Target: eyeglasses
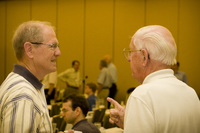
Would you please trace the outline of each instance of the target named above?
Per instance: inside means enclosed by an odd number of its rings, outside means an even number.
[[[55,50],[58,46],[59,48],[59,44],[55,43],[49,44],[51,43],[44,43],[34,42],[30,42],[33,44],[39,45],[46,44],[44,45],[49,45],[51,49]]]
[[[124,48],[123,51],[124,55],[127,60],[129,60],[130,55],[131,57],[132,52],[137,52],[142,50],[132,50],[129,48]]]
[[[69,110],[65,109],[61,108],[61,110],[60,108],[61,112],[65,113],[66,112]]]

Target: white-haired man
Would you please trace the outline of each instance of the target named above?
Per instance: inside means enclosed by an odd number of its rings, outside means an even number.
[[[132,72],[132,76],[142,84],[136,88],[129,97],[126,107],[126,110],[117,103],[117,102],[110,98],[107,98],[107,100],[114,104],[116,108],[110,111],[110,122],[115,123],[124,129],[124,133],[190,133],[200,133],[200,103],[196,93],[193,89],[186,84],[176,78],[173,73],[173,70],[170,69],[170,66],[176,63],[176,55],[177,51],[176,44],[172,35],[169,30],[164,27],[157,25],[153,25],[151,26],[146,26],[140,29],[136,32],[132,38],[130,45],[130,49],[124,49],[125,54],[130,64]]]

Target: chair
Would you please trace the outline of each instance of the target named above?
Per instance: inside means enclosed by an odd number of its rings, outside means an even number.
[[[64,118],[59,115],[57,115],[53,116],[53,118],[52,123],[56,123],[56,128],[60,131],[64,131],[66,126],[66,122],[65,122]]]
[[[105,115],[104,118],[103,123],[103,127],[106,129],[116,127],[118,126],[114,123],[115,124],[113,124],[109,122],[109,117],[110,119],[109,115]]]
[[[97,108],[99,109],[95,109],[94,112],[93,116],[92,123],[99,122],[103,123],[102,122],[105,112],[106,108]]]
[[[59,115],[60,113],[60,109],[62,106],[62,102],[57,103],[53,104],[51,109],[50,112],[50,117],[52,117],[56,115]]]

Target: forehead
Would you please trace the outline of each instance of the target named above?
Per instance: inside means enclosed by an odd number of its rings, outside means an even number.
[[[91,88],[87,85],[86,84],[86,88],[90,89]]]
[[[76,61],[74,65],[79,65],[78,61],[77,63]]]
[[[71,101],[68,101],[66,102],[63,103],[63,108],[71,108]]]
[[[130,49],[134,49],[135,48],[134,43],[133,39],[134,41],[133,37],[130,42],[130,46],[129,44]]]
[[[56,35],[52,27],[48,26],[44,26],[43,28],[44,38],[46,41],[58,42],[57,41]]]

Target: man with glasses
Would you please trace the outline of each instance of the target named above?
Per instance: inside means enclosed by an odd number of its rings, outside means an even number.
[[[84,96],[75,94],[71,94],[64,98],[62,108],[62,115],[67,123],[69,123],[73,125],[72,130],[77,131],[81,131],[83,133],[100,133],[99,129],[94,125],[88,122],[85,118],[89,109],[89,106],[87,101]]]
[[[51,133],[53,132],[44,93],[44,85],[40,82],[44,77],[44,76],[57,70],[56,61],[57,57],[61,55],[61,53],[58,47],[58,41],[56,35],[52,26],[47,22],[33,21],[29,21],[20,25],[17,29],[14,35],[13,40],[13,45],[14,49],[18,62],[14,67],[13,71],[9,74],[3,83],[0,88],[0,118],[1,116],[0,125],[0,132],[3,133],[9,133],[7,132],[15,133],[36,132]]]
[[[106,99],[113,104],[114,104],[115,108],[110,110],[110,122],[115,123],[120,127],[124,129],[124,133],[190,133],[200,133],[200,103],[196,93],[193,88],[190,87],[186,84],[179,80],[174,76],[173,71],[170,66],[176,63],[176,56],[177,50],[175,41],[172,35],[169,30],[164,27],[157,25],[153,25],[151,26],[146,26],[140,29],[134,34],[130,43],[130,49],[124,49],[125,56],[130,63],[133,78],[137,79],[140,84],[132,93],[129,97],[126,106],[126,110],[121,106],[114,100],[110,98]]]

